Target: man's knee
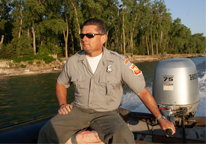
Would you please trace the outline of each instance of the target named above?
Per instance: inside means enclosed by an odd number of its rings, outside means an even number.
[[[121,124],[114,126],[112,131],[114,131],[105,137],[108,137],[106,138],[108,143],[124,143],[133,144],[134,142],[134,136],[132,132],[130,130],[126,124]]]
[[[38,139],[38,143],[45,143],[54,142],[58,142],[58,138],[55,132],[55,131],[52,126],[50,121],[48,121],[41,129],[39,132]]]
[[[119,124],[115,129],[115,133],[117,133],[121,135],[123,135],[127,134],[127,133],[131,135],[132,133],[126,123],[122,124]]]
[[[40,129],[38,137],[38,143],[48,143],[48,140],[46,135],[46,131],[44,130],[46,130],[44,126],[45,126],[45,125]]]

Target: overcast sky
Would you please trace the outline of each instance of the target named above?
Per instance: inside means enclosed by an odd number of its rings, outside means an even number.
[[[171,9],[169,11],[172,15],[173,20],[179,17],[181,20],[181,24],[183,24],[191,30],[192,34],[197,33],[203,33],[204,36],[206,36],[206,0],[164,0],[166,5],[167,9]]]

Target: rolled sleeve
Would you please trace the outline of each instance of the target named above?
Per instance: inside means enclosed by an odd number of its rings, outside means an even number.
[[[62,85],[66,88],[70,87],[71,83],[71,81],[69,77],[69,64],[67,63],[69,63],[67,60],[66,64],[65,64],[63,69],[57,80],[58,83]]]

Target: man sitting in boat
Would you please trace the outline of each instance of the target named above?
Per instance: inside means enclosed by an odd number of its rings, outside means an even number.
[[[107,49],[103,46],[107,39],[105,23],[101,20],[96,18],[92,18],[84,22],[80,36],[83,49],[68,59],[62,71],[57,80],[56,89],[56,93],[58,101],[60,107],[57,115],[47,122],[40,132],[38,142],[41,143],[64,143],[68,142],[75,143],[81,142],[75,134],[83,129],[89,127],[95,131],[100,139],[104,143],[134,143],[133,133],[129,129],[127,125],[117,112],[123,93],[123,85],[126,84],[131,88],[156,118],[160,120],[160,125],[162,130],[171,129],[173,135],[175,132],[175,128],[173,124],[162,117],[161,113],[160,113],[153,97],[145,87],[145,81],[141,70],[127,59],[115,52]],[[71,104],[67,104],[67,88],[72,84],[74,84],[75,93],[74,94],[75,99]]]

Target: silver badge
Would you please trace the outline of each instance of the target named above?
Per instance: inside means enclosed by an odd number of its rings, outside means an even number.
[[[107,72],[109,73],[113,71],[112,65],[109,65],[107,68]]]

